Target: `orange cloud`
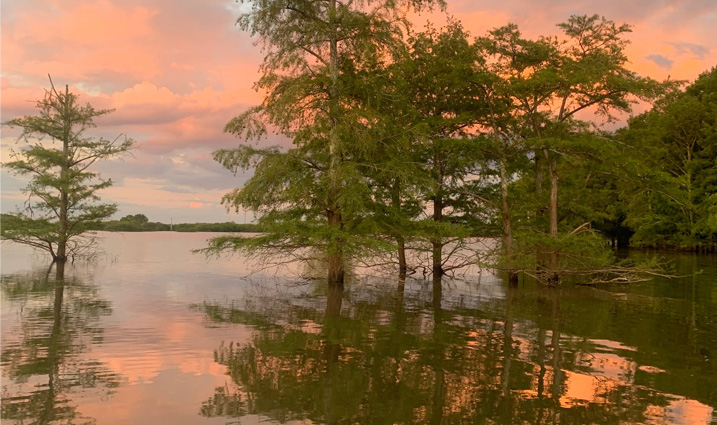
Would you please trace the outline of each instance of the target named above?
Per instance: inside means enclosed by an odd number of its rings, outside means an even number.
[[[46,42],[61,45],[65,43],[71,43],[75,46],[80,45],[94,45],[110,43],[122,43],[128,40],[150,36],[154,33],[151,19],[160,12],[140,7],[120,6],[109,1],[101,1],[88,3],[84,2],[74,5],[46,9],[36,8],[18,13],[16,17],[17,28],[14,32],[15,38],[29,43]]]

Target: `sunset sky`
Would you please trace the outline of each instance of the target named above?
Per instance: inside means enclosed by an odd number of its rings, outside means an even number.
[[[234,176],[212,160],[211,151],[236,145],[239,141],[221,131],[228,120],[262,99],[252,88],[263,55],[248,34],[235,27],[234,23],[246,5],[229,0],[3,0],[1,4],[1,120],[34,113],[34,101],[42,97],[50,73],[56,85],[67,85],[95,107],[116,109],[115,113],[97,120],[97,134],[112,137],[123,132],[137,141],[137,148],[123,160],[106,162],[98,168],[104,177],[111,177],[115,186],[102,192],[104,200],[118,203],[121,208],[115,219],[128,214],[144,213],[153,221],[195,222],[244,221],[244,213],[228,213],[220,204],[221,195],[245,181],[249,174]],[[557,34],[556,24],[575,14],[600,14],[619,23],[627,23],[633,26],[628,53],[633,71],[661,80],[666,78],[691,80],[717,64],[717,2],[713,0],[568,0],[542,1],[516,0],[449,0],[447,13],[462,21],[471,34],[477,36],[512,21],[529,37]],[[2,171],[2,212],[21,207],[25,199],[20,190],[24,182]],[[2,161],[8,160],[8,150],[16,145],[17,132],[2,127]],[[421,22],[429,19],[441,25],[447,15],[436,13],[418,18]]]

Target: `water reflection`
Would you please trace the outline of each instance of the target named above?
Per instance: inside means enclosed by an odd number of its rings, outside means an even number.
[[[709,424],[717,399],[714,355],[717,344],[717,257],[676,256],[676,274],[687,275],[694,270],[706,272],[678,280],[656,280],[627,286],[546,288],[525,282],[514,288],[491,276],[433,282],[429,279],[367,279],[350,282],[343,292],[330,293],[320,284],[305,284],[295,275],[272,274],[247,278],[248,267],[241,258],[206,261],[188,252],[203,245],[208,234],[108,234],[104,247],[111,255],[97,263],[68,268],[68,277],[59,285],[55,268],[27,273],[29,260],[3,245],[2,312],[2,423],[192,424],[261,423],[444,423],[541,424],[568,423]]]
[[[527,424],[710,423],[717,385],[714,373],[702,374],[697,385],[684,386],[685,365],[698,360],[699,354],[666,364],[655,333],[650,337],[623,327],[645,322],[659,327],[661,300],[639,304],[594,288],[564,289],[505,285],[502,296],[466,298],[463,288],[449,288],[431,281],[430,299],[425,299],[425,283],[408,281],[404,286],[364,287],[342,294],[321,292],[319,285],[303,294],[226,304],[207,303],[203,306],[211,321],[241,323],[255,328],[249,340],[223,343],[215,350],[215,361],[226,366],[233,385],[219,386],[200,409],[203,416],[241,417],[251,415],[275,422],[388,424],[399,423],[447,424],[476,423]],[[699,307],[685,311],[682,328],[666,340],[688,338],[694,321],[700,322]]]
[[[7,275],[2,277],[2,296],[11,301],[18,320],[11,325],[3,321],[3,337],[2,360],[3,373],[2,416],[3,422],[46,424],[57,423],[94,423],[95,419],[82,416],[73,402],[73,392],[91,389],[108,393],[119,384],[120,378],[101,363],[80,358],[86,346],[102,339],[102,330],[96,326],[99,318],[111,314],[111,306],[109,302],[98,297],[96,288],[85,284],[75,277],[65,278],[63,264],[26,274]]]

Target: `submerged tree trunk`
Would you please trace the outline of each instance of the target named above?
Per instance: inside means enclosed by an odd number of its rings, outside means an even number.
[[[547,371],[546,364],[546,330],[539,324],[537,339],[538,348],[537,353],[538,375],[537,392],[537,396],[540,401],[545,397],[545,376]],[[543,423],[539,421],[536,423]]]
[[[344,289],[345,266],[343,252],[343,245],[341,240],[335,240],[330,243],[327,260],[328,270],[328,284],[329,288],[335,288]],[[341,228],[340,215],[332,214],[330,210],[329,215],[329,223],[331,226],[335,226],[340,230]]]
[[[405,281],[407,273],[407,265],[405,243],[405,239],[401,234],[397,234],[396,238],[399,273],[399,281]],[[392,207],[397,217],[400,217],[401,210],[400,187],[400,183],[397,178],[396,180],[391,188],[391,197]]]
[[[432,239],[432,271],[434,279],[436,278],[440,279],[445,274],[442,266],[442,255],[443,241],[439,234]],[[433,203],[433,222],[439,223],[443,221],[443,198],[441,193],[437,193]]]
[[[399,281],[405,281],[407,274],[407,265],[405,245],[405,239],[400,236],[397,239],[397,250],[399,266]]]
[[[342,305],[343,293],[343,289],[339,287],[333,287],[329,286],[327,293],[327,303],[325,312],[327,317],[339,317]]]
[[[508,185],[507,168],[506,163],[504,158],[501,158],[500,163],[501,193],[502,242],[503,250],[503,254],[508,266],[509,282],[511,283],[517,283],[518,279],[518,274],[513,270],[512,247],[512,237],[511,220]]]
[[[558,235],[558,183],[557,160],[553,156],[549,156],[546,149],[546,156],[548,156],[549,166],[550,188],[549,213],[550,225],[549,234],[552,239],[557,239]],[[549,271],[550,275],[548,279],[549,283],[557,284],[559,279],[558,272],[558,253],[557,248],[554,247],[550,252]]]
[[[444,416],[444,406],[446,402],[446,398],[445,367],[444,368],[445,356],[444,349],[440,348],[433,355],[429,357],[434,374],[433,393],[432,398],[431,413],[428,423],[438,425],[443,424]],[[441,278],[433,275],[433,315],[434,323],[432,337],[434,341],[439,341],[441,337],[443,329],[442,300],[442,291]]]
[[[503,367],[501,375],[501,381],[502,397],[500,403],[501,423],[513,425],[514,421],[514,408],[511,395],[510,376],[513,353],[513,343],[512,334],[514,325],[513,310],[513,306],[516,288],[516,286],[509,282],[506,300],[506,305],[505,322],[503,334],[503,346],[502,350],[503,358]]]
[[[330,0],[329,5],[329,24],[333,30],[329,38],[329,71],[330,75],[329,96],[329,115],[332,127],[329,136],[329,154],[330,158],[329,173],[328,209],[327,213],[329,226],[333,227],[337,235],[342,230],[343,224],[342,212],[339,203],[341,192],[341,176],[340,169],[341,163],[339,125],[339,80],[338,57],[338,36],[336,31],[338,26],[336,4],[336,0]],[[343,242],[342,238],[332,236],[329,242],[328,251],[328,281],[329,287],[343,288],[345,271]]]

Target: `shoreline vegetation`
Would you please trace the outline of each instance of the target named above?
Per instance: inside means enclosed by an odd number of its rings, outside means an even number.
[[[261,231],[258,225],[251,223],[221,222],[223,223],[179,223],[169,224],[158,222],[151,222],[142,214],[124,216],[121,219],[94,223],[85,229],[91,231],[126,232],[150,232],[163,231],[186,232],[225,232],[248,233],[257,233]],[[14,219],[13,215],[3,213],[1,220],[4,226],[9,223]]]
[[[260,228],[256,224],[248,223],[239,224],[234,222],[212,223],[183,223],[169,224],[158,222],[150,222],[146,216],[142,214],[124,216],[120,219],[99,223],[90,230],[116,232],[140,232],[163,231],[188,232],[226,232],[249,233],[259,232]]]
[[[256,233],[260,232],[260,228],[256,224],[248,223],[223,222],[221,223],[183,223],[169,224],[158,222],[150,222],[138,225],[133,223],[127,223],[117,220],[103,223],[96,228],[91,230],[115,232],[144,232],[163,231],[186,232],[225,232],[248,233]]]

